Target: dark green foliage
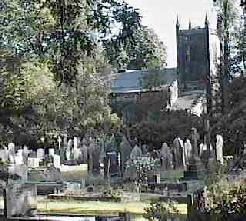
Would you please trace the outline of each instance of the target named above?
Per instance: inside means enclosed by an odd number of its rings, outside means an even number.
[[[130,128],[131,136],[138,138],[141,143],[145,143],[151,145],[153,148],[158,149],[161,147],[163,142],[170,143],[170,145],[177,136],[182,138],[189,137],[191,128],[196,126],[202,138],[203,132],[202,127],[203,129],[202,119],[196,116],[190,115],[185,111],[172,111],[170,112],[162,112],[158,122],[153,122],[143,121],[135,125]]]
[[[214,133],[219,131],[223,133],[225,144],[225,150],[227,154],[239,153],[243,146],[243,143],[246,142],[245,138],[246,130],[245,123],[246,125],[246,91],[245,87],[246,83],[246,78],[241,77],[234,80],[227,89],[225,93],[225,110],[223,116],[217,124],[213,131]]]
[[[77,0],[45,0],[41,1],[35,0],[28,1],[22,0],[2,0],[0,4],[0,81],[1,85],[0,104],[0,126],[1,142],[13,141],[22,144],[38,145],[41,136],[45,136],[50,141],[49,145],[56,140],[58,135],[68,132],[68,134],[82,133],[86,130],[104,125],[118,124],[119,120],[116,115],[111,115],[111,111],[108,105],[108,95],[109,91],[108,78],[112,70],[105,58],[103,49],[98,44],[100,40],[105,39],[116,40],[124,44],[131,35],[134,29],[139,28],[140,18],[137,11],[122,1],[109,0],[101,1]],[[110,36],[114,25],[119,25],[123,27],[116,35]]]
[[[145,208],[146,214],[143,216],[147,219],[151,221],[157,220],[162,221],[166,221],[177,216],[179,213],[179,212],[172,202],[168,203],[169,204],[164,204],[160,202],[156,201],[152,201],[149,208]]]
[[[113,41],[117,41],[120,44],[125,44],[128,38],[131,38],[133,31],[138,28],[140,22],[140,18],[137,11],[133,8],[129,6],[123,1],[106,0],[104,1],[72,0],[68,1],[64,0],[48,0],[40,1],[34,0],[30,1],[16,0],[5,0],[0,2],[0,24],[2,24],[0,30],[0,48],[9,50],[10,54],[16,54],[22,57],[38,57],[42,59],[48,59],[53,67],[57,80],[64,83],[73,84],[77,76],[77,66],[84,55],[90,55],[97,46],[98,39],[112,39],[109,35],[114,25],[122,26],[121,31],[114,36]]]
[[[166,50],[164,44],[160,41],[158,37],[154,32],[154,31],[142,25],[139,29],[134,29],[131,36],[125,44],[121,44],[121,48],[115,48],[116,42],[109,41],[105,42],[105,46],[108,58],[111,63],[115,68],[120,69],[134,69],[132,70],[140,69],[157,70],[161,69],[165,67],[166,55]]]

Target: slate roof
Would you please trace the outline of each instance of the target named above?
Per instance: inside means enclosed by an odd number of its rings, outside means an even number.
[[[117,73],[112,76],[111,83],[111,92],[114,93],[129,93],[145,91],[147,90],[141,86],[141,81],[145,76],[149,74],[149,72],[148,71],[134,70],[127,70],[127,71],[119,73]],[[159,71],[160,75],[161,76],[162,76],[165,83],[166,84],[162,86],[167,86],[171,84],[176,78],[177,80],[177,73],[176,68],[167,68]]]

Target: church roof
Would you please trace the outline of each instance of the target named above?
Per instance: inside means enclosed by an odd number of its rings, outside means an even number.
[[[136,70],[127,70],[124,72],[117,73],[112,76],[111,85],[111,92],[114,93],[135,93],[139,92],[148,91],[148,89],[143,87],[141,83],[144,78],[150,74],[152,73],[148,71]],[[158,71],[163,81],[165,82],[163,86],[169,86],[176,78],[177,80],[177,69],[175,68],[168,68]]]

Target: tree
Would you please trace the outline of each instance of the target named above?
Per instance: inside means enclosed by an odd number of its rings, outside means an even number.
[[[137,137],[140,142],[147,144],[153,149],[159,149],[164,142],[171,144],[176,137],[178,136],[183,139],[185,138],[189,138],[191,128],[196,126],[202,138],[204,132],[202,126],[202,122],[201,118],[189,114],[185,111],[172,111],[168,112],[162,112],[158,121],[148,121],[144,120],[137,123],[130,128],[130,132],[132,137]]]
[[[0,26],[1,72],[0,79],[3,86],[0,97],[1,104],[0,113],[1,111],[0,128],[3,141],[14,140],[22,144],[31,141],[36,144],[42,135],[53,137],[67,131],[71,135],[85,130],[92,127],[99,127],[105,124],[120,123],[117,117],[111,113],[108,103],[108,77],[111,72],[111,68],[105,58],[104,53],[99,44],[100,39],[108,39],[116,41],[120,44],[125,44],[126,40],[131,38],[133,31],[138,28],[140,20],[138,12],[123,1],[116,1],[112,0],[100,1],[74,0],[70,1],[58,0],[31,1],[17,0],[5,0],[0,3]],[[113,23],[123,26],[119,32],[112,36],[111,32]]]
[[[2,9],[0,13],[1,28],[0,35],[0,48],[8,50],[12,54],[22,57],[38,56],[43,59],[47,59],[51,64],[57,80],[70,85],[75,82],[77,73],[77,65],[79,65],[81,57],[85,54],[89,55],[97,46],[98,40],[107,38],[110,42],[112,39],[116,42],[115,47],[125,43],[131,37],[134,30],[138,28],[140,22],[140,18],[137,11],[133,8],[129,6],[123,1],[108,0],[104,1],[78,0],[64,1],[66,0],[48,0],[40,1],[34,0],[30,1],[16,0],[4,0],[0,5]],[[123,27],[118,33],[112,36],[110,34],[113,24]],[[7,11],[8,17],[5,16]]]
[[[225,220],[244,220],[246,213],[245,214],[246,209],[245,204],[246,206],[245,197],[245,185],[244,183],[229,181],[222,179],[219,181],[209,186],[205,189],[203,193],[203,197],[195,199],[195,205],[197,204],[201,205],[197,208],[194,209],[190,215],[190,219],[195,220],[216,220],[220,221]]]
[[[135,30],[132,36],[131,42],[129,42],[123,47],[122,47],[120,51],[116,50],[112,50],[112,42],[105,42],[106,49],[108,58],[112,65],[118,69],[126,69],[124,68],[133,69],[140,69],[157,70],[161,69],[165,67],[166,57],[166,50],[164,45],[159,39],[152,29],[150,29],[144,26],[139,27],[141,28]],[[122,57],[126,57],[129,59],[123,59],[124,64],[116,62]]]
[[[246,80],[244,77],[239,77],[241,78],[234,79],[225,92],[225,110],[223,115],[220,120],[214,128],[213,131],[214,134],[219,132],[223,134],[225,145],[225,150],[227,154],[238,154],[242,151],[239,150],[243,147],[244,142],[246,142],[245,137],[246,130],[245,129],[246,116],[245,112],[246,104],[245,95],[246,97],[246,92],[245,88]]]
[[[160,202],[152,201],[149,207],[145,208],[146,214],[143,216],[147,219],[151,221],[157,220],[161,221],[165,221],[170,220],[170,218],[177,216],[179,213],[179,212],[175,206],[174,207],[174,203],[170,202],[166,204],[164,204]]]

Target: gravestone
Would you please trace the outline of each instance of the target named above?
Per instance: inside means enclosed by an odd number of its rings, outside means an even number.
[[[20,165],[24,164],[24,160],[23,157],[22,152],[20,152],[16,154],[15,157],[15,164]]]
[[[18,165],[19,164],[10,164],[8,167],[8,173],[14,176],[16,176],[17,175],[20,180],[25,181],[27,180],[28,167],[26,165],[22,164]]]
[[[131,159],[130,158],[130,156],[132,149],[132,148],[126,137],[127,136],[123,136],[122,140],[120,144],[120,153],[121,157],[120,160],[121,164],[120,162],[121,173],[123,174],[125,170],[126,166],[125,163],[126,165],[127,160]]]
[[[76,182],[66,182],[65,185],[66,183],[66,188],[65,192],[67,193],[71,193],[69,194],[74,193],[79,193],[81,190],[81,184]]]
[[[82,163],[87,163],[88,150],[88,146],[86,144],[86,140],[84,139],[82,140],[81,155],[81,159]]]
[[[56,154],[54,154],[53,159],[53,163],[55,168],[60,168],[61,163],[60,162],[60,156]]]
[[[201,179],[204,175],[204,168],[200,159],[198,155],[198,149],[197,145],[199,137],[196,128],[192,128],[191,132],[192,142],[192,151],[187,168],[187,171],[184,171],[184,179],[186,180],[197,179]]]
[[[8,159],[8,155],[6,151],[7,150],[0,150],[0,158],[2,162],[6,162]]]
[[[100,148],[97,144],[95,140],[91,136],[89,139],[89,148],[87,154],[87,155],[88,173],[90,174],[99,175],[100,173]]]
[[[172,161],[173,157],[170,149],[166,143],[163,143],[162,147],[160,151],[160,158],[161,170],[168,170],[172,168],[173,166],[173,159]]]
[[[131,152],[130,157],[130,159],[134,160],[132,159],[138,159],[136,158],[142,157],[142,152],[141,148],[136,145],[135,145]]]
[[[27,164],[27,161],[30,151],[29,151],[27,146],[24,146],[23,151],[23,155],[24,163]]]
[[[11,150],[9,153],[9,159],[10,163],[14,164],[15,162],[15,155]]]
[[[74,160],[79,161],[81,157],[81,152],[80,148],[74,148],[73,152]]]
[[[142,147],[142,153],[143,155],[147,155],[148,153],[148,148],[146,144],[143,144]]]
[[[78,137],[74,137],[74,141],[73,139],[74,144],[73,145],[74,149],[77,149],[78,147],[79,142]]]
[[[223,138],[222,136],[217,134],[216,137],[216,141],[217,139],[216,144],[216,159],[219,163],[220,161],[220,164],[223,164]]]
[[[37,189],[35,185],[29,184],[25,184],[13,183],[15,184],[11,184],[7,185],[6,190],[5,204],[7,208],[5,208],[7,212],[7,218],[12,219],[10,218],[17,217],[28,217],[35,216],[37,212]]]
[[[40,160],[44,159],[45,155],[45,152],[43,148],[39,148],[38,150],[37,148],[37,158],[42,159]]]
[[[206,151],[207,147],[208,146],[203,144],[205,143],[200,143],[199,146],[199,157],[201,157],[203,153],[203,151]]]
[[[73,142],[70,138],[67,144],[66,151],[66,160],[69,161],[73,159],[73,155],[72,157],[73,153],[72,155],[73,147]]]
[[[178,137],[174,139],[173,144],[173,157],[174,167],[177,168],[181,167],[183,165],[182,161],[183,163],[182,156],[182,148],[180,144],[179,138]]]
[[[93,174],[98,175],[100,174],[100,147],[94,140],[93,144],[92,153],[92,168]]]
[[[189,139],[188,138],[184,144],[184,150],[185,154],[186,164],[187,165],[192,154],[192,147],[191,143]]]
[[[69,147],[67,147],[65,151],[66,159],[67,161],[71,160],[71,152]]]
[[[8,151],[12,154],[16,153],[15,152],[15,144],[13,143],[9,143],[8,146]]]
[[[107,169],[103,172],[105,172],[104,176],[107,177],[109,175],[110,177],[119,175],[119,166],[118,161],[119,163],[117,152],[115,151],[111,152],[106,153],[106,158],[104,164],[104,168]]]
[[[48,153],[49,151],[49,156],[53,157],[55,153],[55,149],[53,148],[49,148]]]
[[[32,157],[28,157],[27,161],[28,167],[33,168],[38,168],[39,166],[40,159],[38,158]]]

